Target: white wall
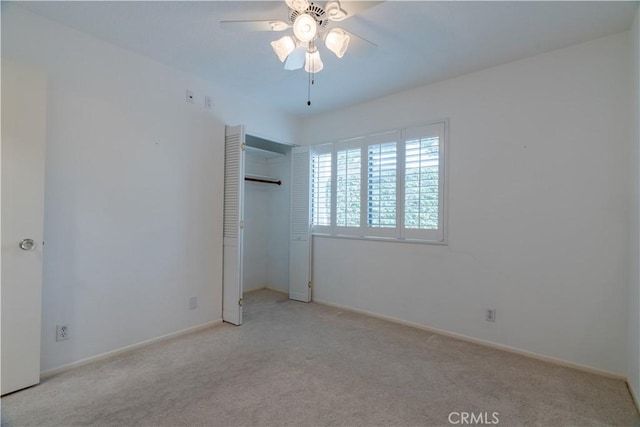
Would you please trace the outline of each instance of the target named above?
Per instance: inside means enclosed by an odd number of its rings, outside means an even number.
[[[249,292],[253,290],[265,288],[267,284],[267,263],[269,220],[267,213],[267,207],[269,200],[269,185],[255,182],[245,181],[244,214],[243,266],[243,292]],[[245,158],[245,173],[250,174],[268,176],[266,159],[254,156],[247,150]]]
[[[630,111],[632,124],[632,139],[635,151],[630,158],[634,174],[632,179],[633,187],[630,199],[632,203],[631,228],[632,232],[630,272],[629,299],[628,362],[627,376],[629,384],[634,393],[638,407],[640,408],[640,251],[639,247],[640,241],[640,141],[640,105],[640,37],[639,22],[640,10],[636,14],[633,26],[629,34],[630,38],[632,77],[633,101]]]
[[[244,223],[244,264],[243,268],[244,278],[243,290],[246,292],[258,289],[267,288],[288,292],[289,232],[290,167],[290,154],[266,159],[251,154],[248,149],[245,163],[246,173],[279,178],[282,182],[282,186],[260,183],[246,182],[245,189]]]
[[[389,243],[314,237],[313,276],[315,300],[351,307],[624,375],[626,368],[628,263],[629,234],[630,154],[628,35],[624,33],[525,59],[308,119],[303,124],[303,141],[307,144],[334,140],[441,119],[450,118],[448,180],[448,246]],[[484,321],[484,308],[496,308],[498,320],[493,324]]]
[[[43,68],[48,76],[48,126],[47,139],[43,305],[42,369],[46,371],[79,360],[221,318],[221,247],[223,160],[223,124],[243,123],[260,135],[287,142],[295,142],[297,131],[295,120],[264,105],[235,96],[205,81],[52,22],[10,5],[2,5],[2,55]],[[55,325],[68,322],[72,339],[55,343]],[[205,94],[213,96],[213,111],[205,111],[201,102]],[[185,104],[185,89],[195,91],[197,105]],[[189,311],[188,298],[198,296],[199,308]]]
[[[289,289],[289,255],[290,233],[290,220],[291,156],[289,151],[285,156],[268,159],[269,176],[280,178],[282,186],[270,186],[269,195],[268,213],[270,220],[268,239],[267,262],[267,287],[273,289],[288,293]]]

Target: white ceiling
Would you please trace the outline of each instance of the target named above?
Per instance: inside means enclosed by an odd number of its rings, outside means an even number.
[[[325,69],[317,75],[311,94],[312,106],[306,106],[308,75],[302,70],[286,72],[268,44],[283,34],[266,32],[248,33],[229,32],[219,29],[220,20],[276,19],[286,20],[288,9],[283,1],[212,1],[180,2],[158,1],[134,2],[19,2],[18,6],[127,49],[149,56],[169,65],[192,72],[219,85],[233,89],[295,115],[305,116],[355,104],[404,90],[622,31],[630,27],[639,2],[437,2],[388,0],[342,22],[338,25],[377,44],[374,50],[351,49],[340,60],[327,51],[322,52]]]

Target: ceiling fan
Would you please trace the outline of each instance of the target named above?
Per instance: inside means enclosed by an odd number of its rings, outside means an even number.
[[[233,31],[284,31],[292,28],[293,33],[271,42],[271,46],[286,70],[296,70],[303,67],[308,73],[313,74],[320,72],[324,67],[318,48],[323,41],[324,46],[340,58],[345,54],[353,37],[372,47],[376,47],[374,43],[338,27],[329,28],[331,22],[339,22],[377,4],[382,1],[328,1],[322,6],[318,3],[305,0],[284,0],[289,8],[288,21],[274,20],[220,21],[221,28]]]

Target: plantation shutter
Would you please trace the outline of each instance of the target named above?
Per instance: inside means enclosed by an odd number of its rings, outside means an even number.
[[[364,164],[362,143],[365,138],[358,138],[352,140],[340,142],[336,147],[335,164],[336,174],[335,183],[336,181],[335,212],[336,210],[335,224],[337,234],[361,235],[361,228],[363,221],[362,197],[363,187],[363,169]]]
[[[333,178],[332,174],[333,158],[333,144],[325,144],[313,147],[311,154],[311,178],[310,182],[311,186],[311,224],[314,232],[326,232],[330,231],[332,223],[332,203]]]
[[[292,152],[291,199],[290,259],[289,266],[289,295],[290,299],[306,302],[311,301],[311,245],[310,222],[310,182],[309,178],[310,164],[310,152],[309,147],[293,147]]]
[[[399,136],[397,132],[370,137],[367,142],[367,210],[366,217],[368,229],[376,229],[376,235],[395,237],[398,229],[397,206],[399,189],[398,172],[398,145]]]
[[[244,171],[244,148],[245,136],[243,126],[227,127],[225,131],[225,158],[223,236],[223,320],[236,325],[242,325],[242,279],[243,223]]]
[[[444,214],[443,210],[444,202],[443,186],[444,182],[444,123],[437,123],[432,125],[410,128],[405,131],[405,154],[404,175],[405,179],[404,194],[404,238],[419,238],[438,241],[444,241]]]

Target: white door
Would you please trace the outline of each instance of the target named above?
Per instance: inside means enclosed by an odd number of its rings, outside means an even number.
[[[3,59],[1,65],[1,111],[2,119],[1,142],[1,288],[1,394],[9,393],[38,383],[40,379],[41,312],[44,192],[45,146],[46,136],[46,75],[42,72],[22,64]]]
[[[242,275],[243,267],[243,216],[245,145],[245,135],[243,126],[227,127],[225,133],[225,163],[224,186],[224,217],[223,240],[223,320],[236,325],[242,325],[242,289],[243,279]]]
[[[310,179],[309,175],[310,165],[310,152],[309,147],[293,147],[292,152],[291,199],[290,255],[289,270],[289,295],[290,299],[306,302],[311,301],[311,244],[310,221]]]

